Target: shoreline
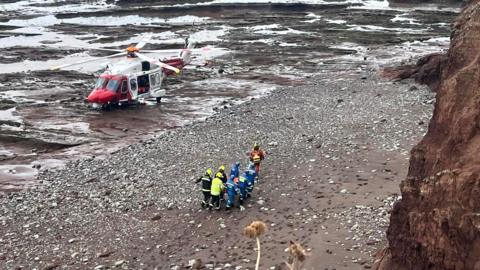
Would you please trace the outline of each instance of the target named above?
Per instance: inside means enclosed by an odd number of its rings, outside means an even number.
[[[384,245],[385,237],[377,231],[366,234],[375,225],[388,224],[388,208],[395,198],[399,183],[406,175],[408,151],[421,137],[426,129],[424,125],[431,116],[432,105],[428,102],[435,96],[424,87],[410,92],[411,83],[394,83],[382,81],[373,74],[363,81],[356,72],[344,72],[333,78],[327,74],[320,74],[302,86],[280,88],[263,97],[224,109],[208,118],[173,130],[168,130],[158,137],[121,149],[103,160],[91,159],[68,162],[65,170],[39,174],[43,186],[2,197],[0,243],[8,248],[0,256],[8,270],[17,265],[43,267],[51,265],[93,268],[100,265],[111,266],[122,261],[121,266],[130,269],[172,269],[194,259],[225,268],[250,267],[254,264],[253,244],[241,235],[244,225],[257,218],[266,221],[270,230],[265,236],[267,250],[261,264],[279,270],[289,240],[299,241],[311,249],[312,255],[307,265],[347,269],[353,265],[370,265],[369,257],[375,249]],[[209,212],[199,210],[197,200],[200,196],[199,188],[191,182],[208,167],[217,168],[223,163],[228,167],[240,158],[244,169],[246,154],[255,140],[268,152],[262,170],[262,178],[244,212]],[[353,234],[348,241],[341,235]],[[374,218],[376,223],[360,221]],[[251,122],[258,118],[258,126]]]

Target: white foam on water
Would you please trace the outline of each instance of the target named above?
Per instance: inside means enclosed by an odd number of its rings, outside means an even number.
[[[265,30],[270,29],[277,29],[281,27],[279,24],[270,24],[268,25],[259,25],[248,27],[246,28],[253,31]]]
[[[256,40],[243,40],[239,42],[244,43],[248,43],[246,44],[255,43],[260,43],[271,44],[275,41],[272,39],[258,39]]]
[[[28,19],[12,19],[7,22],[1,23],[0,24],[1,25],[17,26],[22,27],[46,27],[55,25],[61,23],[61,20],[57,19],[54,15],[46,15]]]
[[[9,121],[18,123],[22,124],[23,122],[22,118],[20,116],[16,115],[16,107],[5,110],[0,110],[0,120]]]
[[[329,48],[335,49],[346,50],[354,50],[358,52],[356,53],[365,53],[367,50],[367,48],[358,44],[349,42],[344,42],[338,45],[330,46]]]
[[[306,16],[306,18],[313,18],[309,20],[304,20],[303,22],[309,23],[313,23],[321,20],[322,16],[314,14],[315,13],[308,13]]]
[[[62,13],[69,12],[73,13],[78,12],[84,12],[104,10],[113,8],[116,6],[113,4],[109,4],[106,0],[98,1],[81,2],[73,4],[61,4],[57,6],[41,6],[41,4],[46,4],[57,3],[59,0],[25,0],[12,3],[9,3],[0,5],[0,11],[7,12],[17,12],[21,11],[22,15],[30,15],[45,14]]]
[[[281,42],[280,44],[279,42],[279,46],[284,47],[297,47],[302,46],[296,43]]]
[[[221,37],[227,34],[232,28],[233,27],[225,26],[221,26],[220,29],[214,30],[202,30],[198,32],[196,32],[190,35],[191,39],[197,42],[210,42],[221,41]]]
[[[361,0],[351,0],[354,2],[348,1],[335,1],[313,0],[214,0],[209,2],[188,3],[182,4],[176,4],[172,6],[176,7],[180,7],[201,6],[215,5],[232,4],[269,4],[273,3],[280,4],[295,4],[316,5],[328,6],[335,5],[348,5],[354,3],[356,4],[363,1]],[[160,5],[156,7],[168,7],[173,5]]]
[[[434,4],[424,4],[424,5],[413,7],[410,9],[417,11],[432,11],[447,12],[460,13],[462,9],[463,8],[449,7],[439,7],[438,5]]]
[[[350,28],[346,29],[350,31],[371,32],[388,32],[409,33],[422,33],[426,32],[430,30],[429,28],[423,29],[419,29],[399,28],[389,28],[380,26],[370,25],[346,25]]]
[[[353,5],[347,8],[350,9],[354,9],[375,10],[391,10],[389,3],[387,0],[349,0],[348,3],[353,4],[359,4],[357,5]]]
[[[450,28],[450,24],[449,23],[445,23],[441,22],[442,23],[435,23],[431,25],[435,25],[440,27],[449,28]]]
[[[146,26],[164,24],[179,25],[201,23],[211,19],[207,17],[201,17],[190,15],[186,15],[167,19],[155,17],[145,17],[137,15],[128,15],[126,16],[115,16],[93,17],[81,17],[66,19],[61,20],[62,23],[66,23],[82,25],[103,26],[114,26],[137,25],[148,25]]]
[[[408,13],[404,13],[402,14],[398,14],[394,17],[396,18],[391,19],[392,22],[406,22],[413,25],[421,25],[421,23],[418,23],[418,20],[413,18],[411,18],[405,17],[409,15]]]
[[[143,36],[152,36],[148,41],[149,44],[175,44],[184,45],[185,39],[170,31],[159,33],[144,33],[134,36],[127,40],[119,41],[106,44],[103,44],[103,46],[128,46],[129,44],[136,43],[141,40],[143,40]],[[216,29],[208,30],[201,30],[197,32],[190,34],[190,40],[194,41],[198,43],[210,42],[214,42],[221,41],[221,37],[227,34],[232,27],[226,26],[221,26]]]
[[[141,17],[137,15],[129,15],[125,16],[110,16],[78,17],[66,19],[62,19],[60,22],[64,23],[81,25],[100,26],[115,26],[138,25],[147,25],[160,24],[165,22],[165,19],[150,17]]]
[[[192,15],[187,15],[165,19],[166,18],[150,17],[146,17],[137,15],[117,16],[105,16],[83,17],[78,17],[63,19],[59,19],[52,15],[48,15],[27,19],[13,19],[1,24],[0,25],[4,25],[24,27],[47,27],[63,23],[70,24],[94,26],[115,26],[138,25],[142,25],[147,26],[163,24],[180,25],[200,23],[203,23],[211,19],[208,17],[200,17]]]
[[[291,28],[287,28],[287,30],[272,30],[264,29],[266,30],[261,30],[253,31],[258,34],[269,35],[281,35],[292,34],[301,35],[306,34],[310,34],[309,32],[299,31],[301,30],[296,30]]]
[[[336,19],[338,20],[326,19],[325,20],[326,22],[330,24],[346,24],[347,22],[346,20]]]
[[[173,25],[187,25],[203,23],[211,19],[207,17],[200,17],[192,15],[185,15],[183,16],[166,19],[165,23]]]
[[[343,3],[353,4],[346,9],[352,9],[375,10],[388,10],[401,11],[406,12],[414,10],[423,11],[432,11],[449,12],[460,13],[462,8],[450,7],[446,8],[439,6],[436,4],[425,4],[413,5],[406,7],[391,7],[388,0],[347,0]]]
[[[12,36],[0,38],[0,48],[4,48],[16,46],[23,46],[27,45],[33,47],[43,46],[47,43],[50,44],[54,43],[56,47],[57,46],[90,48],[95,47],[86,40],[78,39],[83,36],[76,36],[65,34],[58,33],[50,31],[44,27],[34,26],[30,26],[28,27],[20,28],[8,31],[6,32],[12,33]],[[106,46],[104,44],[98,47]]]
[[[0,156],[7,157],[14,157],[16,154],[13,152],[9,150],[5,149],[0,149]]]
[[[429,54],[441,52],[447,50],[449,46],[449,37],[440,37],[438,38],[434,38],[423,41],[404,42],[404,43],[397,45],[368,50],[364,48],[359,47],[356,54],[338,56],[332,57],[340,61],[344,60],[350,63],[355,62],[364,62],[363,58],[367,56],[367,60],[366,64],[375,70],[379,69],[382,67],[391,65],[394,63],[399,63],[403,61],[409,60],[413,61],[419,57]],[[355,48],[354,43],[349,46],[344,47],[346,48]]]

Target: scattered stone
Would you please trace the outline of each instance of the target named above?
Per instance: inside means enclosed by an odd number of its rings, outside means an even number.
[[[126,263],[126,261],[124,260],[118,260],[120,261],[116,261],[114,264],[115,267],[118,267]]]
[[[203,268],[203,264],[201,259],[191,259],[193,260],[189,260],[188,265],[191,269],[201,269]]]
[[[152,217],[151,216],[151,221],[157,221],[161,219],[162,218],[161,214],[158,213],[156,214]]]

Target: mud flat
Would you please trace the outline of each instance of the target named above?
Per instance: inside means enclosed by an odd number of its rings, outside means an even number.
[[[282,263],[287,257],[284,251],[290,240],[299,241],[307,247],[311,253],[306,269],[357,269],[371,267],[373,251],[384,245],[391,204],[398,198],[398,184],[406,173],[409,150],[426,131],[426,122],[431,116],[434,94],[423,88],[406,83],[384,82],[371,73],[363,80],[358,72],[330,71],[309,80],[305,85],[279,89],[264,97],[224,109],[202,122],[196,122],[180,128],[166,131],[155,138],[131,145],[101,159],[91,158],[68,162],[64,170],[40,173],[39,177],[41,185],[0,197],[0,269],[52,269],[59,268],[80,269],[118,266],[127,269],[181,269],[199,258],[207,269],[252,269],[254,262],[254,242],[242,236],[243,226],[256,219],[265,221],[270,227],[264,238],[262,269],[283,269]],[[208,167],[215,167],[241,160],[245,166],[246,153],[257,140],[269,154],[264,163],[260,182],[256,185],[253,198],[248,201],[246,211],[210,212],[199,209],[199,187],[192,182]]]

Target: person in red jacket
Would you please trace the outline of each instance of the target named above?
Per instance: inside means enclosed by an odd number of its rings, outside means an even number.
[[[258,176],[260,168],[260,164],[263,160],[265,157],[265,153],[261,150],[260,149],[258,144],[256,143],[255,142],[253,149],[250,153],[250,161],[254,163],[255,165],[255,171],[257,176]]]

